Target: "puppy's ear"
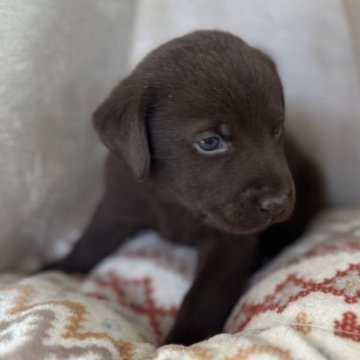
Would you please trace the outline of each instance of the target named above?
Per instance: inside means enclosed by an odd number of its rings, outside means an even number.
[[[149,100],[147,94],[149,92],[146,86],[139,87],[131,78],[127,78],[120,83],[94,113],[94,124],[101,140],[110,151],[122,157],[139,180],[143,180],[147,177],[150,167],[150,154],[146,126],[147,108]]]

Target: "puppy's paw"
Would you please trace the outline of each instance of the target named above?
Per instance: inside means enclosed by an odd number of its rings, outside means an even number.
[[[176,327],[174,327],[170,332],[165,339],[163,343],[163,345],[167,345],[174,344],[188,346],[203,340],[209,337],[207,333],[201,331],[201,329],[195,329],[190,327],[186,329],[185,328],[181,329],[176,329]]]

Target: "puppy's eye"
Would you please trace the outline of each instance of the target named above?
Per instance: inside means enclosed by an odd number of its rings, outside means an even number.
[[[212,136],[199,141],[198,143],[202,150],[207,151],[213,151],[219,148],[220,142],[220,138],[215,136]]]
[[[274,128],[272,133],[276,140],[280,140],[282,137],[284,131],[284,127],[283,122],[278,122]]]
[[[195,143],[194,145],[197,150],[203,153],[212,154],[223,152],[227,150],[227,146],[223,139],[218,135],[213,135],[208,137],[207,137],[200,140]]]

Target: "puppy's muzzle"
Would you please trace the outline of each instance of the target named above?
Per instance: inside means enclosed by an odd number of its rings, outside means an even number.
[[[274,222],[281,221],[288,217],[293,208],[294,202],[294,189],[290,186],[285,186],[277,189],[277,190],[264,187],[259,192],[259,188],[257,191],[248,191],[249,200],[253,205],[254,210],[262,217],[270,219]]]

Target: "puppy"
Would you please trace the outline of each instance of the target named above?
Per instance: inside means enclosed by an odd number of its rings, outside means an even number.
[[[181,306],[175,324],[165,342],[170,343],[190,344],[204,339],[221,331],[227,317],[243,290],[250,272],[265,258],[271,257],[288,242],[298,236],[321,204],[319,178],[311,164],[289,142],[287,149],[294,180],[290,171],[284,149],[284,97],[281,83],[274,64],[267,56],[230,33],[219,31],[197,31],[166,43],[149,54],[112,92],[94,114],[94,125],[102,141],[110,151],[105,170],[105,192],[89,225],[71,253],[64,259],[47,267],[68,272],[87,272],[125,241],[144,229],[154,229],[164,238],[175,243],[197,246],[199,253],[199,260],[195,279]],[[299,197],[298,206],[292,217],[283,225],[276,225],[265,231],[271,225],[287,220],[294,209],[295,197],[294,179],[298,189]]]

